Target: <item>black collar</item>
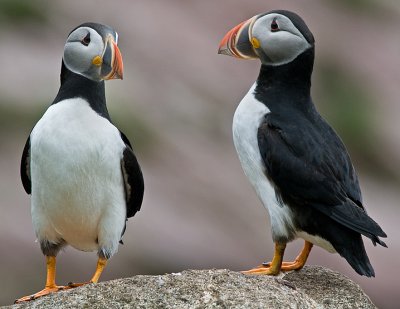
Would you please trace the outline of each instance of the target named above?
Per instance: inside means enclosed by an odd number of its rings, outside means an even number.
[[[57,95],[54,100],[52,104],[55,104],[59,102],[67,99],[76,98],[81,98],[86,100],[94,111],[98,113],[101,116],[109,120],[110,118],[107,108],[106,103],[105,90],[105,86],[104,81],[93,81],[85,77],[78,74],[71,72],[65,65],[63,61],[62,64],[60,78],[61,84]]]
[[[255,96],[257,100],[265,104],[271,112],[278,112],[288,108],[292,109],[293,107],[302,109],[304,108],[309,109],[312,104],[310,95],[311,83],[311,77],[313,68],[314,56],[314,48],[310,48],[301,54],[295,59],[289,63],[280,66],[262,65],[260,71],[256,84],[255,92]]]

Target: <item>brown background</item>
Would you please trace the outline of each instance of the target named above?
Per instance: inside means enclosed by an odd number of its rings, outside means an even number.
[[[312,253],[308,263],[322,265],[341,272],[358,282],[380,308],[395,308],[400,301],[398,282],[400,246],[399,237],[400,121],[399,87],[400,23],[400,3],[395,0],[336,1],[332,0],[286,1],[237,0],[223,1],[208,0],[42,1],[0,0],[0,7],[0,253],[0,304],[9,304],[17,297],[35,292],[44,286],[45,272],[44,259],[35,240],[30,217],[29,198],[23,190],[19,177],[19,160],[26,139],[31,129],[57,93],[59,72],[64,43],[70,30],[82,22],[93,21],[109,24],[118,30],[125,68],[124,80],[107,82],[108,106],[113,120],[133,141],[145,175],[146,192],[142,211],[129,221],[124,240],[125,244],[111,261],[103,276],[103,280],[140,274],[158,274],[192,268],[229,268],[235,270],[247,269],[271,258],[273,248],[267,214],[243,174],[231,141],[231,123],[234,110],[257,76],[259,62],[243,61],[217,55],[218,44],[224,33],[240,22],[256,14],[278,8],[289,9],[301,14],[316,37],[316,63],[313,78],[313,98],[321,112],[340,133],[349,149],[358,171],[366,205],[371,216],[380,223],[388,235],[388,249],[376,248],[366,241],[367,250],[376,272],[376,279],[369,279],[358,276],[343,259],[317,248]],[[59,257],[58,283],[87,280],[92,274],[96,261],[95,253],[82,253],[68,247]],[[288,246],[286,259],[291,260],[302,246],[301,240]]]

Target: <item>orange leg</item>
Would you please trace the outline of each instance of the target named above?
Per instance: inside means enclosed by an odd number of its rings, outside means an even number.
[[[274,256],[272,262],[265,263],[255,268],[248,271],[244,271],[243,273],[248,274],[256,274],[277,275],[281,271],[300,270],[305,264],[313,246],[314,245],[306,240],[304,246],[300,253],[293,262],[282,262],[284,251],[287,244],[283,244],[275,243],[275,251]]]
[[[20,303],[33,300],[51,293],[57,292],[64,289],[68,289],[68,287],[62,286],[57,286],[55,282],[56,270],[56,257],[54,256],[46,256],[47,275],[45,288],[42,290],[32,295],[27,296],[20,298],[15,301],[15,303]]]
[[[92,283],[97,283],[107,263],[107,259],[103,258],[99,258],[97,264],[96,270],[93,276],[89,282],[77,283],[70,283],[69,282],[68,287],[72,288],[81,286]]]
[[[244,274],[255,274],[272,275],[276,275],[280,273],[284,252],[286,247],[286,243],[275,243],[275,250],[273,259],[271,263],[267,266],[265,266],[261,265],[255,268],[251,269],[247,271],[243,271]]]
[[[293,262],[283,262],[281,267],[281,271],[299,270],[302,269],[306,262],[313,246],[313,244],[307,241],[305,241],[303,249]],[[262,265],[266,267],[269,267],[270,263],[263,263]]]

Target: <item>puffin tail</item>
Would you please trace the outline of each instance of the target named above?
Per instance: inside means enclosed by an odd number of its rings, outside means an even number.
[[[317,210],[323,213],[338,223],[346,227],[371,239],[372,243],[376,246],[378,244],[384,247],[388,247],[379,237],[387,238],[387,236],[380,226],[371,218],[368,215],[363,208],[355,204],[352,200],[348,199],[346,203],[340,204],[334,206],[328,205],[323,205],[319,204],[313,205]]]
[[[375,277],[375,273],[367,255],[361,235],[355,232],[351,231],[351,233],[346,235],[347,241],[345,247],[343,244],[336,246],[333,244],[337,252],[343,257],[344,257],[354,270],[359,274],[368,277]]]

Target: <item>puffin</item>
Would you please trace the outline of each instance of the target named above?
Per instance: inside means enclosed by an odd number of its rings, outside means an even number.
[[[379,237],[387,237],[386,233],[367,213],[363,202],[357,175],[345,146],[334,130],[318,112],[311,98],[310,92],[315,50],[314,36],[300,16],[288,10],[274,10],[266,13],[257,15],[241,23],[229,31],[220,42],[218,53],[241,59],[257,59],[261,61],[261,68],[256,81],[238,105],[233,118],[233,141],[243,170],[269,214],[274,246],[274,254],[271,262],[264,263],[243,273],[251,274],[277,275],[281,271],[300,270],[305,264],[314,244],[332,253],[337,253],[344,258],[357,273],[372,278],[375,273],[365,250],[362,235],[368,238],[375,244],[388,247]],[[293,262],[282,262],[287,243],[299,238],[304,240],[304,246]]]
[[[121,53],[118,47],[118,34],[111,27],[97,23],[84,23],[71,31],[65,44],[62,60],[60,79],[61,84],[56,97],[32,130],[23,150],[20,172],[23,186],[26,192],[31,195],[31,213],[34,230],[42,252],[46,259],[47,277],[44,289],[34,294],[17,299],[16,303],[32,300],[57,291],[97,282],[108,261],[117,251],[126,227],[126,221],[141,209],[144,191],[144,182],[141,169],[129,140],[112,122],[106,106],[105,87],[105,80],[123,79],[123,63]],[[87,283],[70,283],[65,286],[56,285],[56,257],[60,250],[68,245],[82,251],[97,251],[98,261],[94,275]]]

